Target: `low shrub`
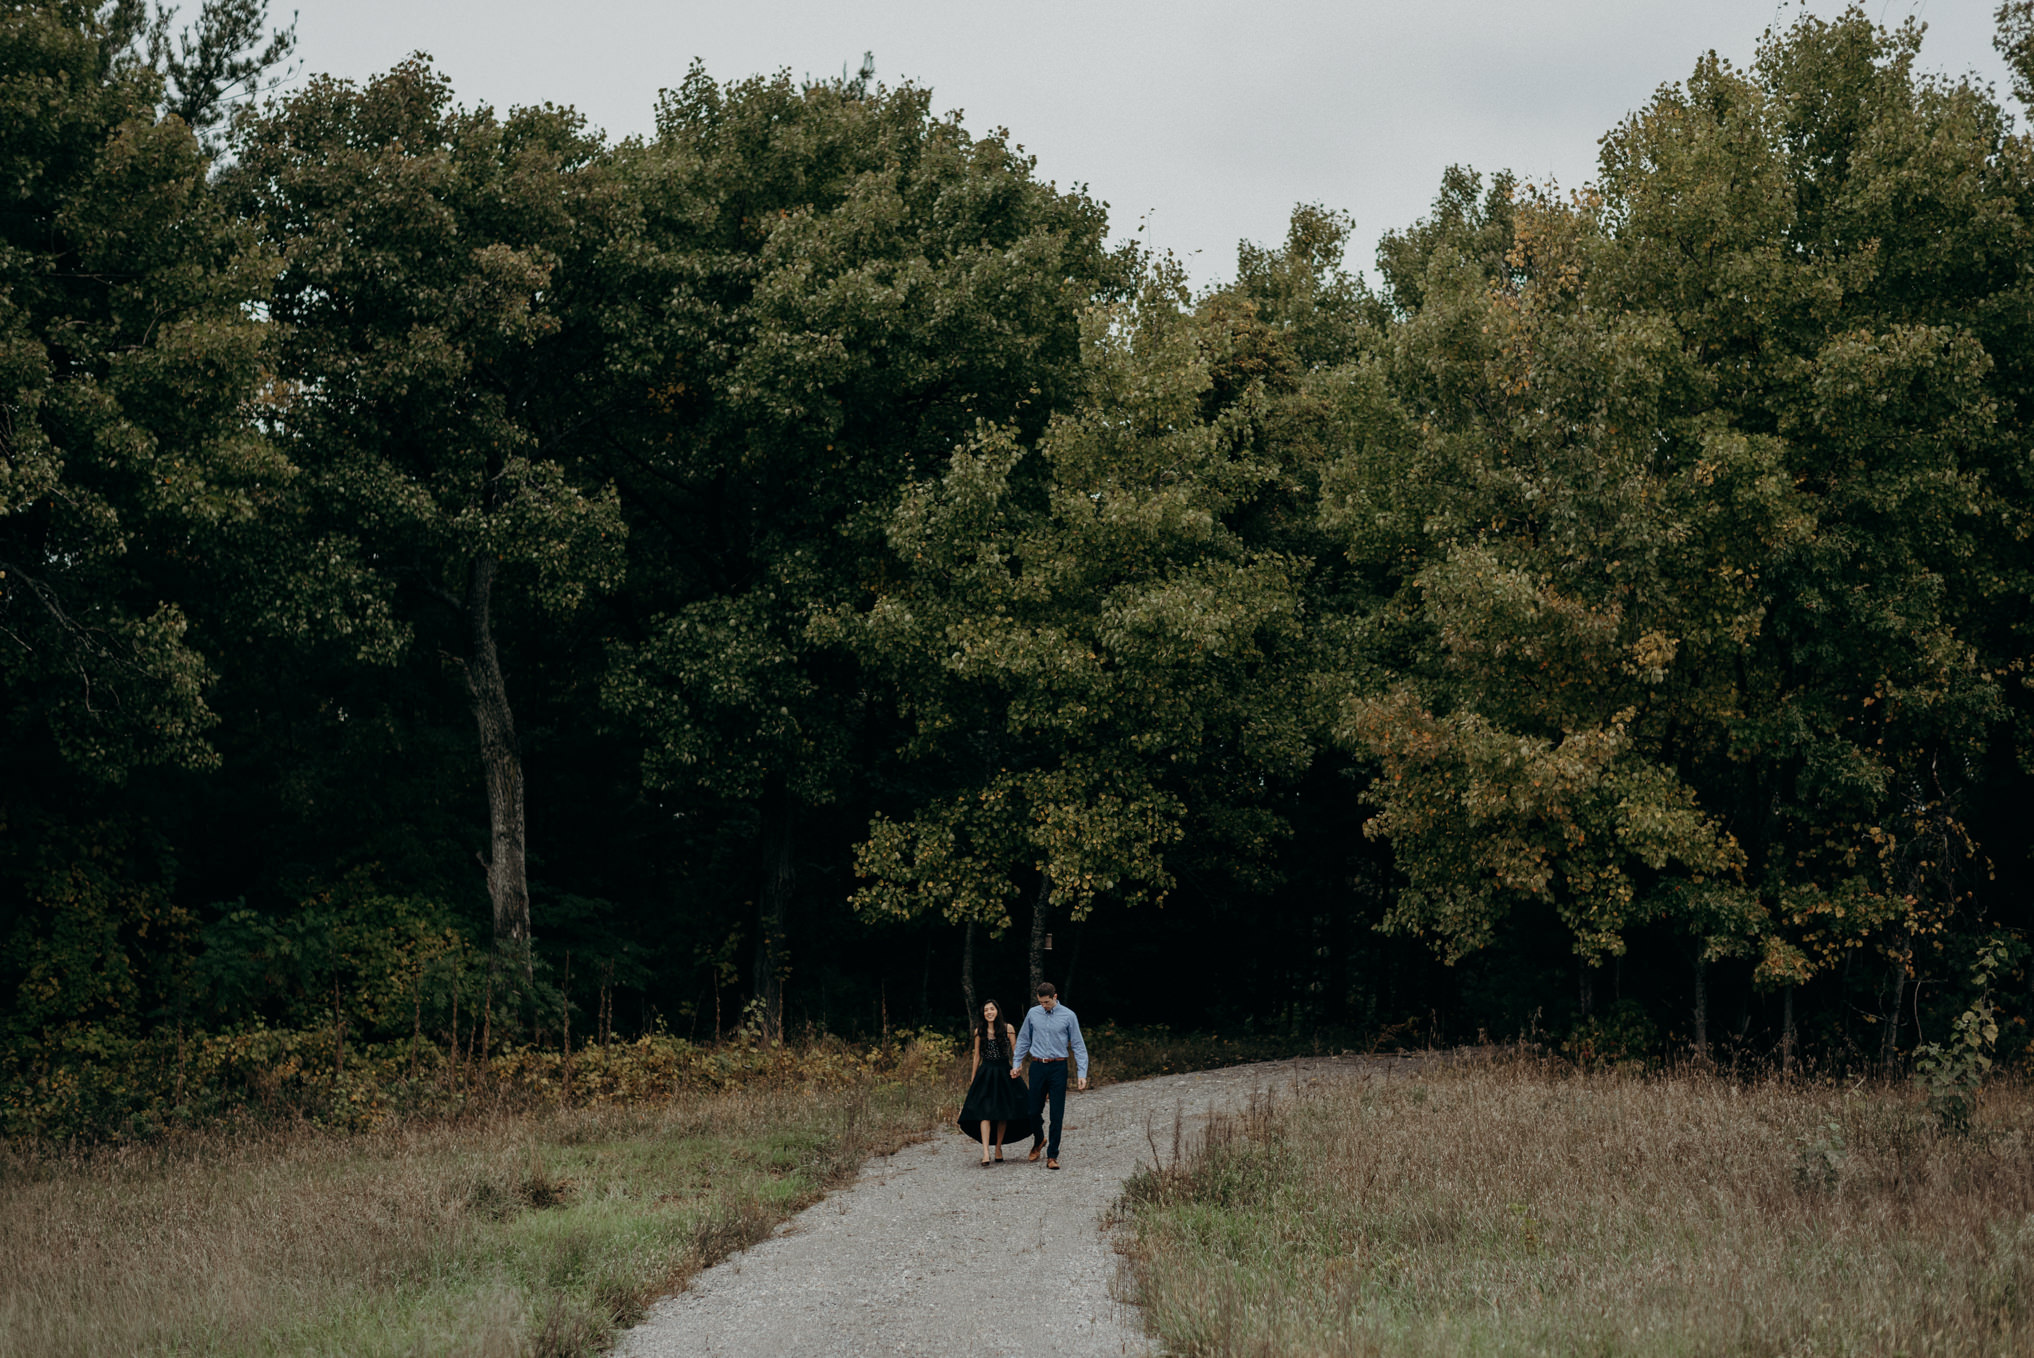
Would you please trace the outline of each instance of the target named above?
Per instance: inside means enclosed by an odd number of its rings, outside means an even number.
[[[159,1032],[135,1039],[95,1028],[64,1032],[44,1045],[33,1064],[17,1058],[0,1078],[0,1134],[11,1140],[120,1142],[152,1139],[173,1130],[302,1122],[337,1130],[373,1131],[406,1119],[454,1117],[473,1110],[522,1111],[663,1101],[689,1091],[802,1087],[835,1090],[902,1078],[952,1063],[958,1044],[945,1033],[905,1031],[883,1044],[853,1044],[828,1035],[780,1045],[741,1040],[705,1046],[661,1032],[572,1050],[526,1044],[478,1055],[418,1039],[352,1045],[338,1028],[301,1030],[254,1026],[224,1033]]]

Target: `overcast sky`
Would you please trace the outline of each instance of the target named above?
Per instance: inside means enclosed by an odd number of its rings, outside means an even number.
[[[977,133],[1001,125],[1038,158],[1040,173],[1064,186],[1081,182],[1110,206],[1113,226],[1182,255],[1203,284],[1230,274],[1237,240],[1277,241],[1293,203],[1318,201],[1353,213],[1358,233],[1348,264],[1368,267],[1377,235],[1421,216],[1446,165],[1457,162],[1577,186],[1592,178],[1597,139],[1662,83],[1681,80],[1708,48],[1742,64],[1752,57],[1761,31],[1802,8],[1769,0],[1122,0],[863,0],[298,0],[304,69],[362,79],[421,49],[450,77],[464,103],[570,103],[613,136],[650,131],[657,91],[677,83],[695,56],[721,81],[786,68],[798,75],[835,75],[873,50],[879,79],[930,85],[938,109],[961,108]],[[1868,0],[1866,12],[1891,24],[1914,14],[1929,25],[1922,65],[2009,86],[1991,45],[1993,0]],[[1809,11],[1833,15],[1842,4],[1807,3]]]

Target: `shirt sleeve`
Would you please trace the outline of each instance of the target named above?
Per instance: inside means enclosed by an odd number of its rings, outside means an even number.
[[[1077,1017],[1069,1009],[1068,1013],[1069,1027],[1069,1040],[1072,1051],[1077,1060],[1078,1078],[1084,1080],[1088,1077],[1088,1055]]]
[[[1019,1031],[1013,1051],[1011,1068],[1014,1072],[1020,1068],[1029,1051],[1032,1038],[1032,1021],[1028,1013]]]

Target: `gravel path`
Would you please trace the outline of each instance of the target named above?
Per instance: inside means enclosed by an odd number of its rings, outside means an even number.
[[[1148,1352],[1135,1311],[1110,1295],[1115,1261],[1100,1222],[1128,1176],[1151,1158],[1151,1138],[1169,1155],[1176,1110],[1192,1125],[1211,1108],[1241,1106],[1253,1090],[1283,1091],[1319,1080],[1396,1071],[1412,1064],[1392,1058],[1340,1057],[1268,1063],[1154,1078],[1069,1095],[1059,1172],[1022,1160],[1027,1145],[1008,1148],[1014,1159],[985,1171],[979,1167],[979,1147],[950,1130],[866,1165],[857,1180],[782,1226],[773,1238],[697,1276],[687,1290],[657,1304],[618,1344],[617,1358],[921,1356],[1050,1354],[1057,1358],[1097,1358]]]

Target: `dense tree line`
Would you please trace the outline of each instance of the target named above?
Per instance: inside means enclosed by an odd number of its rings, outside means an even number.
[[[361,85],[318,76],[256,99],[290,42],[244,0],[213,0],[179,43],[135,2],[11,5],[0,21],[0,1037],[17,1082],[170,1030],[460,1028],[483,1002],[516,1041],[578,1021],[696,1035],[954,1021],[974,999],[1049,972],[1094,1017],[1473,1041],[1481,1033],[1893,1065],[1953,1005],[1972,950],[2027,925],[2034,595],[2034,147],[1989,88],[1917,74],[1920,30],[1802,17],[1741,70],[1710,56],[1604,137],[1598,180],[1577,193],[1450,169],[1429,216],[1383,240],[1374,288],[1343,266],[1349,218],[1302,206],[1278,247],[1242,246],[1233,282],[1196,293],[1171,261],[1109,243],[1103,205],[1045,182],[1007,134],[973,135],[915,85],[687,75],[658,102],[655,135],[609,142],[567,108],[473,109],[422,56]],[[1998,45],[2034,95],[2034,10],[2003,6]]]

